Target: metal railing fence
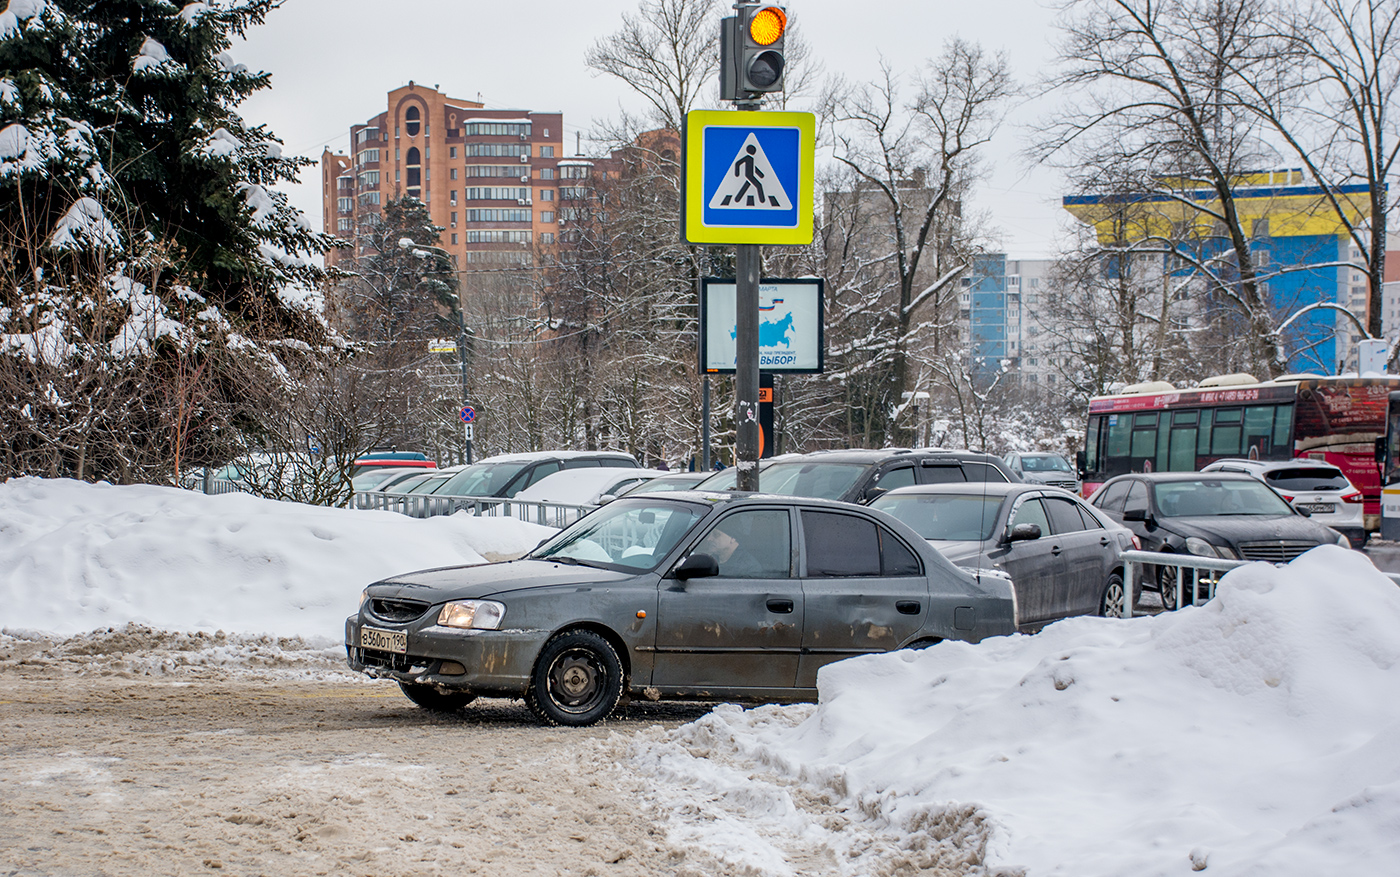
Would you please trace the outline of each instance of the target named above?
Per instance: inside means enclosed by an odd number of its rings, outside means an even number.
[[[1186,554],[1150,552],[1132,550],[1120,554],[1124,564],[1124,581],[1129,583],[1124,589],[1122,617],[1131,619],[1134,587],[1130,584],[1137,580],[1138,569],[1141,565],[1144,579],[1161,567],[1174,570],[1175,605],[1179,607],[1185,605],[1182,598],[1187,584],[1192,584],[1190,605],[1200,605],[1214,597],[1217,584],[1224,572],[1259,561],[1231,560]],[[1399,585],[1400,573],[1382,573]]]
[[[577,505],[501,499],[367,492],[355,494],[351,499],[351,508],[384,510],[421,518],[454,514],[465,511],[479,517],[511,517],[528,522],[562,529],[597,508],[597,505]]]

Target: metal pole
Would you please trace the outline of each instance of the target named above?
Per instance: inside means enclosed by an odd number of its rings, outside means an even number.
[[[754,244],[736,245],[736,457],[735,464],[738,468],[736,489],[743,491],[759,491],[759,341],[758,334],[759,312],[759,284],[761,268],[760,246]]]
[[[470,405],[468,390],[467,351],[468,337],[459,298],[458,312],[459,330],[458,349],[461,383],[462,401],[464,407]],[[464,423],[465,464],[471,465],[473,461],[472,454],[472,434],[473,428],[470,423]]]
[[[711,387],[708,373],[703,379],[702,392],[702,445],[700,470],[708,472],[711,466],[710,451],[711,435],[710,391]]]

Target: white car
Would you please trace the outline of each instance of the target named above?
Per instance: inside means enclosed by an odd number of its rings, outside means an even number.
[[[1345,535],[1353,547],[1360,547],[1365,541],[1363,496],[1338,467],[1323,461],[1300,458],[1284,461],[1264,461],[1226,458],[1206,465],[1200,471],[1238,472],[1251,475],[1273,488],[1298,510],[1308,514],[1314,520]]]
[[[659,470],[632,468],[582,468],[568,469],[549,475],[515,495],[516,500],[580,506],[599,505],[614,498],[620,493],[642,482],[669,473]]]

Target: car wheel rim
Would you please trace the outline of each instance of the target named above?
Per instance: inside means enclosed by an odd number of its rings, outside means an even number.
[[[604,671],[591,653],[583,650],[572,650],[561,655],[556,659],[549,674],[549,689],[551,698],[560,708],[573,712],[585,712],[592,707],[601,696]]]
[[[1173,567],[1161,570],[1158,578],[1160,598],[1164,610],[1169,611],[1173,610],[1177,607],[1178,597],[1176,586],[1176,571]]]
[[[1111,583],[1106,590],[1104,613],[1106,617],[1122,617],[1122,604],[1124,593],[1122,585],[1116,581]]]

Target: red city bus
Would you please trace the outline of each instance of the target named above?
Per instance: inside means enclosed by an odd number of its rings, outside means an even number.
[[[1386,435],[1388,393],[1400,389],[1400,377],[1349,378],[1345,377],[1288,376],[1262,383],[1245,374],[1209,379],[1194,389],[1177,389],[1163,381],[1134,385],[1117,394],[1091,398],[1085,445],[1079,460],[1086,498],[1107,479],[1127,472],[1194,471],[1215,460],[1228,457],[1283,461],[1296,457],[1319,459],[1338,466],[1363,495],[1366,527],[1370,532],[1380,528],[1380,475],[1376,461],[1376,440]]]

